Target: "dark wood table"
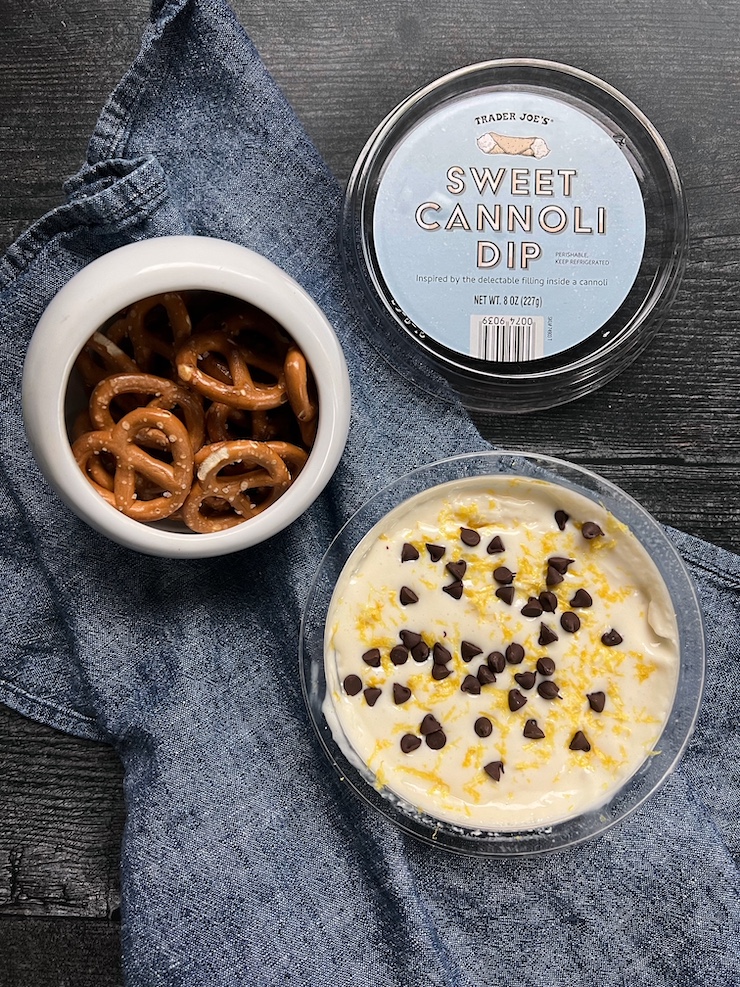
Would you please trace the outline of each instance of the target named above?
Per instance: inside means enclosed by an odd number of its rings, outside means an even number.
[[[325,0],[317,5],[298,0],[236,0],[240,18],[337,177],[344,181],[371,128],[401,99],[419,86],[458,66],[495,57],[531,55],[571,63],[613,83],[650,117],[671,148],[688,192],[692,247],[685,277],[672,312],[646,354],[607,389],[553,411],[517,417],[477,416],[482,434],[496,444],[546,452],[582,463],[615,480],[664,522],[740,552],[740,383],[740,141],[736,135],[740,102],[740,4],[733,0],[708,3],[682,0],[551,0],[548,4],[426,0],[423,6],[397,0]],[[0,707],[0,987],[67,985],[119,985],[118,864],[124,812],[120,763],[107,747],[69,738]],[[83,161],[88,137],[103,102],[136,53],[147,14],[146,1],[7,0],[0,9],[0,248],[6,247],[30,223],[62,200],[60,184]]]

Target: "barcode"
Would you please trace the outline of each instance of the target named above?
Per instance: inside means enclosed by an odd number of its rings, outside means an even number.
[[[544,316],[488,315],[472,315],[470,325],[470,354],[478,358],[498,362],[517,362],[541,358],[544,354]]]

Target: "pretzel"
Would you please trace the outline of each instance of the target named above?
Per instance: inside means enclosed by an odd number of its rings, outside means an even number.
[[[265,443],[260,443],[253,440],[240,440],[204,446],[195,456],[196,479],[190,492],[182,507],[182,519],[192,530],[202,533],[216,531],[231,527],[264,511],[285,491],[292,481],[292,477],[281,457]],[[232,510],[228,513],[213,514],[204,510],[211,498],[227,503]],[[221,476],[222,469],[237,464],[243,464],[246,468],[236,475]],[[259,501],[250,495],[251,490],[265,495]]]
[[[234,408],[219,402],[213,402],[209,407],[206,413],[206,430],[210,442],[223,442],[241,438],[265,438],[255,433],[254,420],[255,416],[266,416],[266,412],[251,412]]]
[[[96,332],[87,342],[78,356],[76,362],[76,367],[85,384],[89,387],[93,387],[102,380],[114,373],[138,373],[140,369],[135,362],[113,341],[101,332]]]
[[[193,335],[181,346],[176,355],[176,368],[180,380],[206,397],[233,407],[249,410],[265,410],[279,406],[287,401],[283,369],[280,364],[239,346],[223,330]],[[226,358],[231,383],[227,384],[220,379],[205,372],[199,364],[199,357],[207,353],[216,353]],[[257,383],[253,380],[249,365],[267,372],[276,378],[276,384]]]
[[[285,382],[288,401],[297,419],[302,440],[307,446],[311,447],[315,438],[317,427],[318,403],[314,396],[315,388],[314,382],[304,355],[296,346],[291,346],[286,355],[284,365]]]
[[[89,432],[75,441],[72,451],[80,467],[100,495],[109,503],[128,516],[140,521],[154,521],[168,517],[181,508],[191,488],[193,465],[192,447],[185,426],[170,410],[151,407],[133,409],[111,428]],[[137,443],[138,436],[144,429],[159,429],[166,438],[173,462],[168,463],[152,456]],[[93,476],[95,459],[102,453],[109,453],[115,461],[112,490],[104,483],[96,482]],[[155,495],[149,499],[140,499],[137,490],[137,476],[152,485]]]
[[[147,403],[148,407],[163,408],[169,411],[176,407],[181,408],[193,451],[200,449],[205,439],[205,419],[201,399],[194,393],[165,378],[142,373],[128,373],[114,375],[103,380],[94,389],[89,400],[89,414],[93,427],[98,430],[111,429],[115,423],[111,409],[111,403],[122,396],[132,394],[151,398]],[[154,445],[160,446],[155,430]]]
[[[81,469],[101,497],[121,511],[138,520],[177,519],[198,533],[226,529],[264,511],[294,482],[306,464],[318,425],[318,406],[314,381],[304,355],[272,317],[244,301],[208,292],[170,292],[139,300],[88,341],[77,361],[77,369],[90,390],[89,407],[70,425],[71,446]]]
[[[104,450],[98,455],[91,456],[86,462],[86,473],[93,483],[113,492],[116,467],[115,458],[110,452]],[[157,451],[164,454],[168,452],[170,443],[163,431],[157,428],[144,428],[136,435],[136,444],[144,448]],[[150,499],[158,492],[151,482],[147,481],[141,476],[137,474],[136,485],[137,497],[141,499]],[[96,431],[91,424],[87,431]]]
[[[295,481],[308,460],[308,455],[306,451],[295,445],[284,441],[270,441],[266,444],[271,450],[278,454],[283,461],[290,472],[291,482]]]
[[[93,427],[90,417],[88,408],[86,406],[76,415],[69,429],[69,435],[72,442],[87,432],[92,431]]]
[[[297,347],[291,346],[286,356],[284,364],[285,385],[290,405],[299,422],[311,422],[317,415],[319,406],[308,391],[313,382],[310,378],[310,374],[305,356]]]
[[[135,362],[141,370],[150,371],[155,368],[155,356],[159,357],[173,368],[176,351],[192,333],[192,327],[189,312],[181,295],[175,291],[145,298],[131,305],[124,315],[108,328],[108,337],[119,344],[126,338],[130,341]],[[170,338],[158,333],[148,324],[147,318],[157,307],[163,307],[167,316],[167,327]]]
[[[212,402],[206,413],[206,429],[210,442],[227,441],[243,438],[249,438],[261,441],[282,440],[289,441],[298,440],[300,435],[297,422],[288,404],[265,411],[247,411],[233,408],[219,402]]]

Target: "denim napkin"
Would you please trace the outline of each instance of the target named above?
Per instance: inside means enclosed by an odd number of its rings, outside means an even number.
[[[214,985],[356,987],[563,987],[623,985],[736,987],[740,980],[740,914],[737,885],[740,740],[740,558],[680,533],[671,533],[699,584],[709,639],[708,688],[697,732],[679,769],[650,803],[596,841],[540,858],[482,861],[449,855],[409,839],[369,812],[332,776],[309,729],[297,674],[297,629],[311,576],[337,528],[379,486],[419,463],[485,446],[461,408],[420,395],[378,357],[347,297],[334,242],[341,193],[231,12],[221,0],[173,0],[156,4],[140,55],[105,107],[90,144],[88,162],[67,185],[67,203],[38,221],[0,260],[0,319],[2,399],[2,570],[0,699],[21,712],[79,736],[112,742],[124,762],[127,811],[122,864],[124,972],[129,987]],[[269,543],[222,560],[172,561],[139,556],[106,541],[77,520],[46,487],[29,455],[22,428],[19,390],[24,352],[39,314],[58,289],[92,258],[132,240],[174,233],[215,235],[253,247],[287,270],[324,309],[339,335],[349,363],[354,396],[350,441],[336,477],[313,510]]]

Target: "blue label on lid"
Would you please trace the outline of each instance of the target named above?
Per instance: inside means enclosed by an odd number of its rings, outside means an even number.
[[[373,215],[374,242],[379,270],[396,313],[413,324],[417,335],[426,335],[456,352],[488,360],[517,361],[551,356],[580,343],[602,327],[624,302],[638,274],[645,245],[645,209],[637,179],[615,136],[580,110],[559,100],[529,92],[495,91],[467,96],[440,107],[417,124],[390,155],[380,179]]]

